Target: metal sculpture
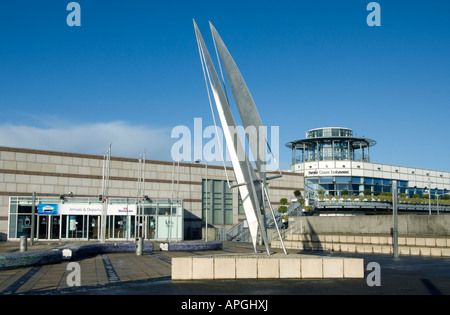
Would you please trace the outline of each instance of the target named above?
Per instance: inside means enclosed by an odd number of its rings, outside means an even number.
[[[267,228],[265,222],[266,213],[264,203],[264,195],[268,194],[265,188],[266,178],[266,147],[267,143],[258,111],[240,72],[225,45],[213,25],[210,23],[211,30],[215,46],[218,52],[219,66],[221,58],[237,106],[245,129],[249,131],[250,127],[256,136],[251,139],[247,132],[250,148],[252,152],[258,172],[256,173],[244,151],[240,138],[236,133],[236,124],[232,114],[227,94],[223,88],[201,34],[194,20],[194,27],[207,89],[210,96],[209,87],[211,89],[222,127],[237,183],[234,187],[238,187],[241,197],[253,245],[256,253],[258,230],[265,245],[268,254],[270,254],[267,236]],[[224,80],[221,67],[222,80]]]

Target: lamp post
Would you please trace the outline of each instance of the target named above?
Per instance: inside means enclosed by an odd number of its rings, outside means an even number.
[[[439,197],[440,195],[442,200],[444,196],[448,195],[447,191],[446,193],[447,189],[445,187],[444,190],[442,194],[438,194],[437,189],[436,190],[437,207],[437,215],[439,215]]]
[[[448,193],[446,188],[444,188],[443,194],[440,195],[442,196],[441,199],[443,199],[446,195],[447,197],[450,193]],[[438,194],[436,195],[437,199],[437,213],[439,216],[439,196]]]
[[[205,196],[206,194],[205,201],[205,240],[207,243],[208,239],[208,178],[207,169],[208,165],[206,159],[205,162]],[[202,161],[199,159],[194,162],[198,164]]]
[[[397,180],[393,180],[392,183],[392,192],[393,212],[393,228],[392,232],[393,242],[393,254],[395,259],[399,258],[398,257],[398,220],[397,205],[398,199]]]
[[[428,187],[426,187],[424,188],[424,192],[426,192],[428,188],[428,192],[429,206],[429,215],[431,215],[431,187],[430,189],[431,185],[431,181],[429,177],[428,180]],[[429,176],[429,173],[427,173],[427,176]]]
[[[428,181],[429,183],[428,187],[429,185],[428,189],[429,193],[428,195],[429,203],[429,215],[431,215],[432,214],[431,209],[431,184],[435,182],[432,182],[429,177]]]
[[[36,200],[36,192],[33,192],[32,197],[32,211],[31,220],[30,245],[34,245],[35,224],[35,218]]]
[[[439,196],[436,192],[437,206],[437,215],[439,215]]]

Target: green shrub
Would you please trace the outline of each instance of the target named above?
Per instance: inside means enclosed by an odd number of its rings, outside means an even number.
[[[278,208],[278,213],[279,213],[283,214],[287,212],[287,207],[283,205]]]

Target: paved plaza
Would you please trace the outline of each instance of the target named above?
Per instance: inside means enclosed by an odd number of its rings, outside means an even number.
[[[365,279],[279,279],[275,280],[255,279],[235,280],[171,281],[171,258],[203,255],[246,254],[253,253],[252,244],[232,242],[225,242],[222,250],[178,252],[159,251],[159,245],[155,243],[155,251],[138,256],[133,253],[119,253],[98,255],[76,261],[80,264],[81,286],[68,287],[67,279],[71,270],[67,270],[69,260],[56,264],[5,270],[0,270],[0,295],[57,295],[61,294],[106,295],[116,294],[125,295],[276,295],[308,295],[330,294],[337,295],[356,294],[361,295],[396,294],[409,294],[432,295],[450,294],[450,258],[405,256],[395,259],[389,255],[358,254],[327,252],[300,252],[306,255],[310,254],[337,257],[353,257],[364,258],[365,269],[371,261],[380,265],[379,285],[368,285],[367,278],[372,278],[371,269],[365,271]],[[0,253],[19,251],[19,242],[1,242]],[[63,243],[41,243],[28,247],[29,251],[62,247]],[[289,250],[289,254],[299,254],[298,250]],[[260,247],[262,254],[265,247]],[[275,249],[274,252],[282,252]]]

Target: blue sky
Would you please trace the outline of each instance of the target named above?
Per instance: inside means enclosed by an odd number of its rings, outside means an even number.
[[[304,138],[307,130],[320,127],[335,126],[352,128],[357,135],[374,139],[378,143],[371,151],[371,162],[450,171],[449,119],[450,91],[450,1],[378,1],[381,8],[381,27],[369,27],[366,22],[368,1],[355,0],[341,1],[268,1],[205,1],[195,0],[149,1],[81,0],[81,27],[69,27],[66,23],[68,0],[15,1],[9,0],[0,3],[0,145],[95,154],[104,154],[110,141],[114,156],[138,157],[145,146],[148,159],[171,160],[170,148],[177,139],[170,139],[171,130],[178,125],[193,127],[194,118],[203,118],[203,127],[213,124],[192,22],[195,18],[211,53],[213,49],[208,20],[214,24],[240,69],[255,101],[264,125],[280,127],[280,163],[283,170],[290,167],[291,151],[283,146],[290,140]]]

